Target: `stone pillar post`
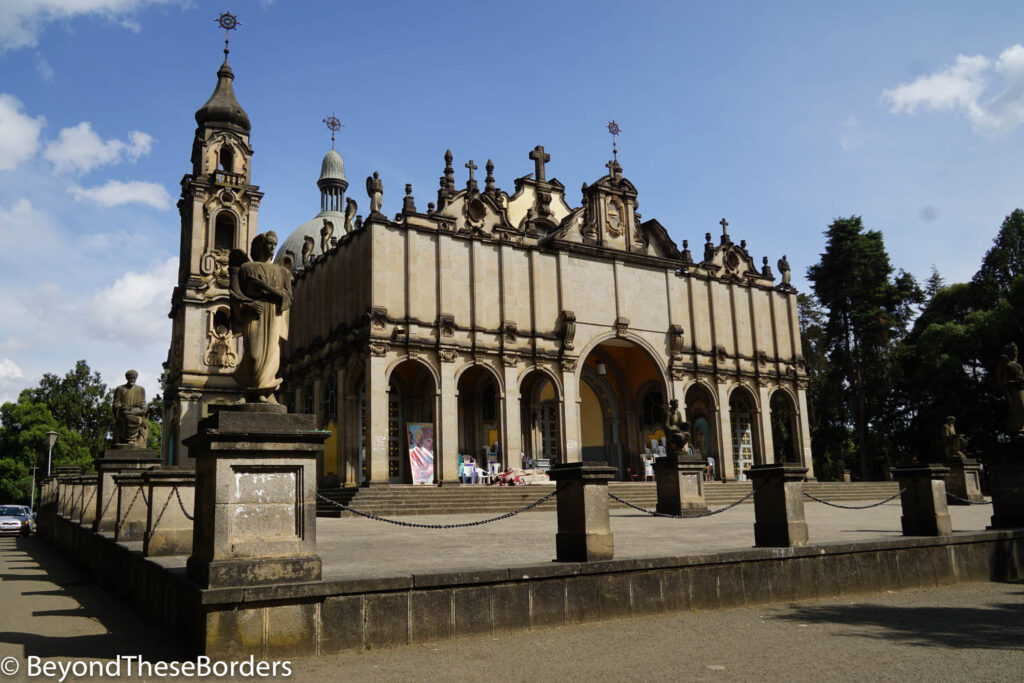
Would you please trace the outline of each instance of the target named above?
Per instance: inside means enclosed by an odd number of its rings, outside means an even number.
[[[984,499],[980,486],[980,475],[981,465],[976,459],[951,458],[946,460],[945,465],[951,470],[946,479],[947,492],[958,498],[947,497],[947,505],[968,505],[972,502],[981,503]]]
[[[948,513],[944,480],[949,471],[947,467],[935,464],[895,466],[891,471],[901,489],[902,516],[901,521],[903,536],[946,536],[952,534],[951,522]]]
[[[504,384],[503,403],[502,451],[505,455],[507,467],[519,468],[523,467],[521,455],[524,451],[522,440],[522,424],[520,412],[520,397],[517,372],[518,367],[505,365],[503,380]]]
[[[656,457],[653,464],[657,491],[657,502],[656,511],[663,514],[678,515],[688,512],[706,511],[707,507],[703,491],[703,476],[706,466],[706,460],[685,455],[679,456],[670,454],[663,457]]]
[[[71,493],[65,517],[71,521],[76,522],[80,519],[81,512],[83,489],[82,474],[73,476],[70,480],[71,488]]]
[[[765,386],[758,386],[758,398],[760,409],[756,415],[757,424],[756,428],[761,450],[760,459],[763,464],[774,464],[774,442],[772,430],[769,388]]]
[[[808,469],[807,476],[808,480],[814,480],[816,476],[813,467],[813,461],[810,437],[810,433],[806,389],[798,385],[797,392],[798,402],[797,413],[797,424],[799,428],[799,434],[794,435],[800,445],[801,459],[801,464]]]
[[[558,530],[556,536],[556,561],[582,562],[612,559],[614,554],[613,538],[610,528],[607,483],[614,478],[616,471],[614,467],[588,462],[574,462],[554,464],[547,474],[558,484],[557,505]]]
[[[442,485],[459,485],[458,472],[459,455],[458,450],[458,395],[455,375],[457,355],[443,350],[440,357],[441,361],[438,368],[440,380],[438,389],[440,393],[440,408],[436,417],[436,429],[440,437],[439,444],[435,445],[435,456],[440,466],[435,468],[435,480]]]
[[[249,404],[227,407],[201,421],[198,432],[188,442],[196,462],[196,490],[192,553],[187,564],[188,575],[203,587],[243,586],[287,582],[319,581],[321,577],[321,559],[316,552],[316,462],[329,433],[317,429],[315,416],[286,414],[282,405]]]
[[[986,454],[984,461],[991,491],[993,511],[990,529],[1024,528],[1024,445],[1016,439],[1002,449]]]
[[[722,383],[717,386],[718,392],[718,410],[717,415],[718,421],[717,430],[719,446],[718,451],[720,458],[718,474],[723,481],[736,480],[736,475],[734,468],[734,464],[732,448],[732,429],[728,387]]]
[[[143,470],[129,470],[112,475],[117,489],[117,499],[114,537],[118,543],[143,541],[147,523],[149,502],[143,479]]]
[[[72,478],[81,473],[81,466],[59,466],[54,469],[57,482],[57,516],[67,517],[71,506],[73,491]]]
[[[754,489],[755,523],[754,527],[755,545],[759,547],[789,547],[806,546],[808,539],[808,528],[805,520],[803,498],[803,483],[808,468],[793,464],[776,463],[752,466],[747,472]]]
[[[98,475],[94,474],[81,475],[82,495],[82,501],[77,513],[76,521],[83,525],[88,525],[91,529],[97,513],[97,501]]]
[[[142,478],[150,501],[143,543],[143,556],[174,555],[190,555],[192,550],[195,497],[196,472],[190,468],[160,468],[143,471]]]
[[[117,487],[114,482],[114,474],[131,470],[141,470],[160,465],[160,456],[157,451],[127,446],[106,449],[102,457],[96,459],[95,464],[98,475],[98,485],[96,499],[97,510],[92,529],[97,532],[114,532],[117,521]]]

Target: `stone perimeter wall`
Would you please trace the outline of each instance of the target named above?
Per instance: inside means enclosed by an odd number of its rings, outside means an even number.
[[[1024,530],[975,532],[948,538],[903,538],[872,542],[726,552],[704,556],[582,563],[553,563],[531,567],[204,590],[185,579],[184,557],[143,558],[141,551],[58,515],[41,513],[41,532],[93,576],[105,589],[163,627],[195,653],[228,660],[251,655],[264,658],[325,654],[449,639],[461,636],[671,612],[695,611],[939,586],[974,581],[1012,581],[1024,579]]]

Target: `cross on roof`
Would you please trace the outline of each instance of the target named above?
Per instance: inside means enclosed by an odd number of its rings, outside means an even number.
[[[728,223],[724,217],[723,217],[721,221],[718,223],[722,226],[723,230],[723,235],[727,232],[726,228],[727,230]]]
[[[472,182],[474,181],[474,177],[473,173],[478,167],[472,160],[468,160],[470,161],[464,165],[469,171],[469,181]]]
[[[530,159],[534,160],[535,164],[535,177],[538,182],[546,182],[545,166],[546,162],[550,161],[550,154],[546,154],[543,146],[537,145],[529,155]]]
[[[605,166],[609,169],[609,177],[614,180],[620,178],[621,168],[617,161],[613,159],[608,162]]]

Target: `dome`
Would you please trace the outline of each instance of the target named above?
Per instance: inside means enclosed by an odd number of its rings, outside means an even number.
[[[302,249],[307,236],[313,238],[313,247],[312,254],[314,258],[322,254],[320,243],[321,237],[320,232],[323,226],[324,219],[330,221],[334,227],[332,237],[339,239],[345,234],[344,225],[344,214],[336,211],[321,211],[317,216],[301,225],[288,236],[279,246],[273,262],[280,264],[287,251],[291,251],[295,256],[295,268],[302,268]]]
[[[251,128],[249,118],[236,99],[233,89],[233,72],[225,59],[218,72],[218,81],[213,93],[207,101],[195,114],[195,118],[198,124],[219,124],[239,127],[245,132],[249,132]]]
[[[344,168],[344,163],[339,153],[335,150],[331,148],[323,158],[319,181],[330,180],[338,180],[342,181],[346,180]]]

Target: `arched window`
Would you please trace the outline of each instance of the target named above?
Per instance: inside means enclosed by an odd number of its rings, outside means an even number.
[[[227,211],[222,211],[217,216],[215,225],[214,246],[215,249],[225,249],[229,250],[235,247],[235,220],[233,215]]]
[[[642,405],[642,416],[641,414],[642,427],[648,428],[661,426],[664,421],[664,398],[660,389],[652,388],[646,392],[643,398]]]
[[[321,407],[322,417],[322,422],[325,426],[330,421],[337,421],[338,402],[337,399],[337,382],[335,377],[331,375],[324,383]]]
[[[219,169],[228,173],[234,173],[234,153],[232,148],[228,145],[224,145],[221,149],[219,155]]]

